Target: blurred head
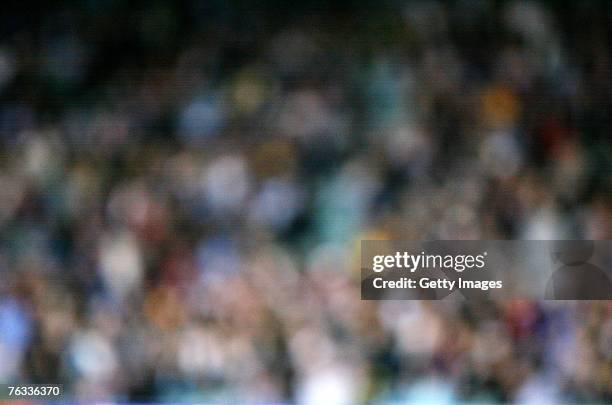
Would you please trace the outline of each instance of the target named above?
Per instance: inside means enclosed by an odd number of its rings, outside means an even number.
[[[554,241],[551,248],[551,257],[554,263],[558,261],[566,265],[577,265],[585,263],[590,259],[594,251],[594,242],[587,240],[573,240],[571,241]]]

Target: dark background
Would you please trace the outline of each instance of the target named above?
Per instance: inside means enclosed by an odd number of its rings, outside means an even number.
[[[289,2],[88,1],[3,4],[0,20],[0,382],[63,383],[70,398],[113,399],[124,401],[279,402],[342,404],[381,402],[612,402],[612,308],[609,301],[575,302],[506,301],[487,306],[417,302],[362,302],[359,298],[359,241],[365,239],[608,239],[612,237],[612,138],[611,5],[607,2],[498,2],[481,0],[448,2]]]

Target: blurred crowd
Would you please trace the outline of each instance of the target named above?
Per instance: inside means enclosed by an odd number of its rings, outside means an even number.
[[[607,2],[438,1],[327,2],[310,0],[295,5],[278,1],[92,1],[29,8],[26,4],[7,5],[0,20],[0,382],[61,383],[70,398],[147,402],[174,401],[312,404],[506,402],[537,403],[612,403],[612,302],[545,302],[511,301],[476,305],[469,302],[361,301],[359,286],[359,240],[373,239],[612,239],[612,6]]]

